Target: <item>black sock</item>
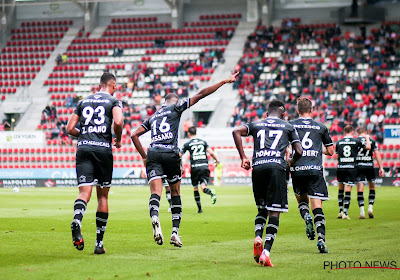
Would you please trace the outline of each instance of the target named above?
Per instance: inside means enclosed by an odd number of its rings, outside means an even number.
[[[97,229],[96,233],[97,233],[96,241],[96,245],[98,246],[103,244],[103,238],[106,228],[108,217],[108,213],[102,212],[96,212],[96,225]]]
[[[209,195],[212,195],[212,193],[210,189],[206,187],[206,188],[203,189],[203,192]]]
[[[359,207],[364,206],[364,201],[363,192],[358,192],[357,195],[357,199]]]
[[[73,220],[77,222],[78,222],[79,226],[81,226],[81,224],[87,205],[88,204],[84,201],[80,199],[77,199],[74,204],[74,215]]]
[[[150,217],[157,216],[158,218],[159,214],[160,196],[156,194],[151,194],[151,196],[149,200],[149,205]]]
[[[340,190],[339,188],[338,193],[338,198],[339,212],[343,212],[343,202],[344,194],[344,190]]]
[[[171,191],[166,191],[166,197],[171,208]]]
[[[305,220],[305,216],[310,212],[309,208],[309,204],[306,202],[300,202],[298,205],[298,209],[302,218]]]
[[[375,190],[370,190],[369,193],[369,205],[374,205],[375,197]]]
[[[200,195],[198,190],[195,190],[194,192],[194,196],[196,203],[198,207],[198,210],[201,210],[201,208]]]
[[[270,252],[275,238],[278,230],[279,224],[279,218],[272,216],[270,216],[268,222],[266,230],[266,234],[264,248],[265,249]]]
[[[181,197],[179,196],[173,196],[172,199],[172,204],[171,208],[172,216],[172,233],[174,233],[178,234],[181,220],[182,212]]]
[[[262,238],[265,225],[267,221],[268,215],[268,210],[264,209],[260,209],[259,208],[258,213],[255,219],[255,237],[259,236],[260,237]]]
[[[321,241],[319,240],[325,241],[325,219],[324,214],[322,208],[316,208],[312,211],[314,215],[314,223],[315,225],[318,238],[318,241]]]
[[[343,211],[346,215],[348,214],[348,210],[350,206],[351,198],[351,192],[345,192],[344,199],[344,204]]]

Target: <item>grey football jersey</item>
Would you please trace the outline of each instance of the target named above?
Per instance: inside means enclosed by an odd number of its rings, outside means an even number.
[[[79,116],[80,134],[78,138],[78,147],[102,147],[111,149],[112,135],[111,127],[113,122],[112,110],[115,106],[122,108],[122,102],[105,92],[98,92],[79,101],[75,110],[74,113]]]
[[[340,169],[352,169],[356,167],[357,165],[356,159],[358,152],[360,148],[365,148],[365,147],[364,143],[363,145],[360,139],[355,138],[348,136],[350,137],[345,137],[337,142],[336,147],[336,152],[338,155],[338,164],[337,168]]]
[[[275,117],[267,117],[266,119],[256,122],[245,124],[247,131],[247,135],[253,136],[254,140],[254,148],[252,164],[253,167],[261,165],[268,165],[273,167],[275,166],[286,169],[288,164],[285,160],[286,148],[291,144],[295,142],[299,142],[299,137],[296,130],[293,125],[285,121]]]
[[[334,145],[328,131],[326,126],[321,123],[315,121],[310,118],[300,118],[290,122],[296,129],[299,135],[303,150],[302,156],[289,170],[294,174],[298,174],[298,175],[323,171],[322,160],[322,144],[326,147]]]
[[[180,121],[181,115],[184,111],[190,107],[190,98],[180,100],[177,104],[169,105],[170,106],[164,105],[158,110],[141,125],[147,131],[151,130],[151,141],[150,148],[159,148],[162,150],[178,150],[178,132]]]
[[[370,139],[371,146],[371,150],[368,150],[363,147],[360,147],[358,151],[357,158],[356,157],[357,166],[362,167],[372,167],[374,166],[373,159],[373,152],[378,149],[377,148],[376,141],[372,139]],[[358,138],[365,147],[366,144],[366,139],[363,137],[358,137],[357,140]]]
[[[185,143],[182,149],[182,154],[183,154],[187,151],[189,151],[190,155],[190,159],[191,165],[192,168],[207,167],[208,169],[207,148],[209,147],[206,141],[196,138],[195,138]]]

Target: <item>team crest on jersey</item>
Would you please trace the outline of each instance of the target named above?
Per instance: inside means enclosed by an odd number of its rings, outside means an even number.
[[[86,176],[85,175],[81,175],[79,178],[79,182],[84,183],[82,182],[86,182]]]
[[[267,120],[267,122],[271,124],[275,122],[275,120]]]

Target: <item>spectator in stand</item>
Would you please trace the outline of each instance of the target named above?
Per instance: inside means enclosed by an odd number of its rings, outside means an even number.
[[[113,51],[113,55],[114,57],[118,57],[122,56],[123,52],[123,50],[122,45],[119,45],[115,47]]]
[[[183,124],[184,138],[188,138],[188,131],[191,126],[193,126],[193,124],[191,120],[190,119],[186,119]]]
[[[393,100],[393,93],[397,93],[400,82],[388,83],[387,79],[392,69],[398,69],[400,62],[398,54],[400,49],[399,41],[394,39],[399,35],[398,29],[394,31],[390,25],[382,25],[380,29],[374,30],[371,35],[367,34],[365,39],[348,32],[343,35],[339,25],[331,25],[319,30],[311,25],[302,25],[295,21],[284,20],[280,28],[266,27],[259,24],[254,33],[250,34],[244,45],[244,53],[235,69],[241,72],[233,88],[239,89],[239,101],[230,119],[229,125],[234,126],[259,118],[261,113],[260,104],[265,107],[271,100],[276,99],[283,100],[287,105],[285,118],[289,120],[296,117],[296,113],[293,107],[297,98],[302,95],[308,96],[315,101],[314,110],[314,119],[324,123],[335,134],[340,134],[346,124],[350,124],[354,126],[366,126],[370,132],[377,137],[383,138],[382,132],[383,124],[392,121],[396,124],[400,104],[397,100]],[[296,48],[300,45],[313,46],[314,58],[302,57],[304,51]],[[271,56],[270,52],[281,52],[277,58]],[[261,75],[265,70],[264,78]]]
[[[80,96],[75,95],[77,94],[73,94],[72,102],[72,106],[74,109],[77,105],[77,104],[82,97]]]
[[[63,60],[61,54],[58,54],[56,58],[56,63],[58,66],[61,65]]]
[[[65,108],[66,106],[66,108],[70,108],[73,107],[73,100],[71,96],[69,94],[66,98]]]
[[[68,63],[68,57],[66,53],[64,53],[61,58],[62,58],[61,64],[65,64],[64,65]]]

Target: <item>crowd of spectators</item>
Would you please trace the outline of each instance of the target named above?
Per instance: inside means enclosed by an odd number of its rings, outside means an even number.
[[[365,126],[370,133],[376,136],[379,142],[383,142],[383,124],[398,123],[400,101],[393,99],[393,94],[400,92],[400,77],[393,77],[395,82],[388,84],[391,70],[399,70],[400,55],[399,28],[397,24],[383,24],[378,30],[371,30],[371,34],[365,37],[342,31],[339,25],[324,25],[324,28],[308,25],[303,25],[297,21],[285,20],[280,28],[267,27],[259,23],[254,33],[248,37],[244,47],[244,54],[238,63],[235,70],[240,72],[237,83],[233,86],[239,89],[240,99],[229,122],[230,127],[265,117],[268,102],[273,99],[280,99],[286,103],[286,118],[290,120],[296,117],[295,105],[297,97],[304,95],[311,97],[315,105],[313,114],[316,120],[325,123],[333,135],[341,134],[344,126],[350,124],[357,126]],[[298,44],[317,44],[316,57],[302,57],[298,48]],[[367,65],[364,76],[352,74],[360,64]],[[265,67],[269,68],[270,78],[259,79]],[[280,51],[282,54],[276,58],[265,56],[266,53]],[[339,96],[333,100],[331,96]],[[273,90],[279,87],[279,91]],[[329,63],[325,62],[328,57]]]
[[[190,89],[199,89],[199,77],[205,74],[211,74],[219,63],[223,63],[223,49],[206,49],[200,53],[198,60],[184,60],[174,63],[166,63],[161,71],[156,70],[144,63],[136,62],[132,64],[127,64],[125,67],[129,81],[122,85],[122,90],[121,99],[123,103],[124,123],[124,135],[130,135],[132,128],[136,127],[155,112],[160,106],[164,96],[171,93],[175,93],[180,97],[187,97]],[[143,104],[139,105],[129,102],[134,91],[148,91],[150,95],[150,104]],[[163,76],[183,76],[188,75],[195,77],[190,81],[180,80],[178,82],[166,81],[161,80]]]

